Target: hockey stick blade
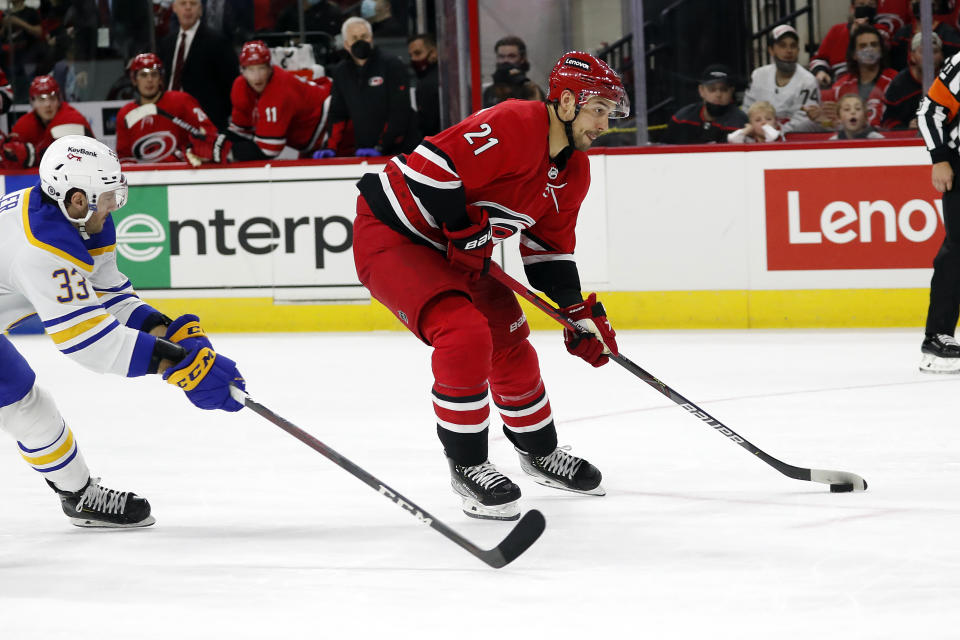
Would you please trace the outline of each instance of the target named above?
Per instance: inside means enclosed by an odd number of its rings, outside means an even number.
[[[611,354],[609,358],[721,434],[731,441],[741,446],[786,476],[799,480],[817,482],[830,485],[831,492],[865,491],[867,487],[866,481],[857,474],[846,472],[797,467],[778,460],[757,447],[663,382],[624,356]],[[583,329],[568,318],[558,309],[506,273],[495,263],[491,263],[490,275],[551,317],[567,329],[579,333],[584,333]]]
[[[528,510],[496,548],[486,550],[474,544],[407,498],[313,436],[254,400],[245,392],[231,385],[230,391],[233,398],[257,414],[321,454],[363,482],[424,524],[429,526],[491,567],[502,568],[524,553],[540,536],[545,529],[545,518],[538,510]]]

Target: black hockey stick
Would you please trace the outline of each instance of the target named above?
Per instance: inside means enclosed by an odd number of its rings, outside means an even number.
[[[624,356],[609,354],[611,359],[705,423],[762,460],[786,476],[800,480],[817,482],[830,485],[831,492],[865,491],[868,484],[861,476],[848,472],[797,467],[783,462],[764,452],[666,384],[643,369]],[[566,317],[557,309],[505,272],[496,263],[491,263],[490,275],[498,281],[505,285],[553,318],[566,328],[577,333],[583,333],[583,329]]]
[[[532,509],[526,512],[500,544],[489,550],[482,549],[456,532],[398,492],[382,482],[372,475],[316,438],[254,400],[249,395],[235,387],[231,387],[232,396],[248,408],[318,452],[359,479],[413,516],[421,523],[429,526],[493,568],[500,568],[510,563],[527,550],[539,537],[545,529],[545,518],[539,511]]]

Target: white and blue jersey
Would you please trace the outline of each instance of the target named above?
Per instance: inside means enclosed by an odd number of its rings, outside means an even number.
[[[56,204],[42,198],[39,183],[33,187],[10,193],[0,198],[0,331],[6,330],[34,314],[38,315],[47,333],[60,351],[91,370],[133,377],[147,374],[157,338],[139,330],[147,318],[158,312],[138,298],[130,281],[118,270],[115,250],[116,236],[112,218],[108,217],[101,232],[83,239],[76,227],[67,220]],[[6,338],[0,335],[0,407],[18,401],[33,385],[33,373]]]

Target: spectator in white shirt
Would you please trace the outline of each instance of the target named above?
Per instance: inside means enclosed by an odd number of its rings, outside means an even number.
[[[772,104],[776,111],[783,132],[824,131],[822,127],[810,118],[809,111],[819,114],[819,89],[817,81],[811,73],[797,64],[799,53],[799,37],[792,25],[777,25],[770,33],[768,49],[773,62],[753,70],[749,87],[745,93],[742,107],[745,111],[755,102],[766,101]]]

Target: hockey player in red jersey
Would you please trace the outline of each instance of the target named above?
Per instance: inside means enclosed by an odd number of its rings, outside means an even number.
[[[591,328],[590,338],[564,333],[567,350],[597,367],[618,351],[614,332],[595,293],[583,300],[574,256],[576,219],[590,182],[588,158],[584,152],[609,125],[608,118],[625,117],[630,112],[620,77],[605,64],[588,53],[572,52],[561,57],[551,73],[547,103],[511,100],[478,112],[435,136],[428,137],[410,154],[393,158],[380,173],[368,173],[360,180],[354,234],[354,253],[359,280],[432,350],[433,398],[438,434],[449,462],[454,491],[463,498],[463,510],[468,516],[491,519],[518,519],[520,489],[489,462],[487,443],[491,395],[501,415],[505,434],[518,451],[522,469],[540,484],[585,494],[603,495],[600,470],[558,444],[553,418],[524,315],[512,292],[487,274],[494,243],[519,232],[520,252],[529,282],[557,302],[567,316]]]
[[[0,114],[8,112],[13,101],[13,90],[3,70],[0,68]]]
[[[257,40],[245,43],[239,57],[241,75],[235,79],[231,92],[232,109],[229,126],[229,135],[220,137],[214,148],[212,160],[218,162],[271,159],[278,156],[286,145],[300,151],[302,157],[311,157],[313,151],[321,147],[325,133],[332,81],[324,77],[311,81],[271,64],[270,50],[263,41]]]
[[[59,86],[52,76],[46,75],[34,78],[29,87],[29,98],[32,110],[17,120],[12,129],[11,134],[3,144],[3,161],[2,168],[31,168],[37,166],[45,150],[54,140],[67,135],[83,135],[93,137],[90,125],[82,114],[70,105],[62,100]]]
[[[53,141],[64,136],[77,135],[93,137],[93,132],[90,128],[90,124],[82,114],[61,99],[60,85],[50,76],[37,76],[30,84],[30,105],[34,109],[15,122],[3,147],[4,155],[7,162],[5,168],[23,167],[28,169],[38,165],[43,154]]]
[[[152,53],[143,53],[133,57],[128,66],[131,81],[138,95],[135,100],[123,106],[117,116],[117,152],[121,162],[146,162],[157,163],[185,161],[187,149],[192,149],[196,155],[210,157],[218,132],[195,98],[182,91],[165,91],[164,68],[159,57]],[[195,158],[192,164],[196,165],[200,162]]]

